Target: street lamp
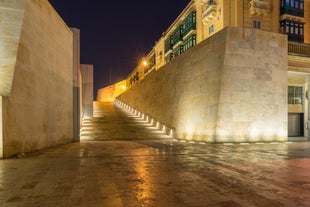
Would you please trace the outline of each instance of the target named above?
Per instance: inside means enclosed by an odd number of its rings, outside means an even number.
[[[149,65],[148,64],[148,63],[145,59],[143,62],[144,67],[145,66]]]

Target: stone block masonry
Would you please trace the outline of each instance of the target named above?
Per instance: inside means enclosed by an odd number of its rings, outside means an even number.
[[[26,0],[20,0],[16,1],[12,0],[10,1],[0,1],[0,62],[0,96],[6,96],[10,95],[12,83],[16,61],[17,54],[21,31],[24,14],[25,8]]]
[[[119,100],[154,118],[175,131],[175,136],[182,139],[213,142],[246,142],[269,141],[287,141],[287,36],[258,30],[227,27],[176,58],[158,70],[149,75],[126,92],[118,97]]]
[[[82,118],[92,118],[93,116],[93,100],[94,102],[93,93],[93,65],[91,65],[81,64],[80,67],[82,78],[82,103],[83,113]]]
[[[106,102],[113,102],[117,96],[118,96],[123,93],[126,89],[126,80],[122,80],[124,81],[120,81],[112,85],[106,87],[99,90],[98,91],[97,97],[97,101]]]
[[[2,98],[3,128],[3,157],[8,157],[12,155],[42,149],[50,146],[67,143],[73,141],[73,109],[72,105],[73,101],[72,85],[73,75],[73,35],[71,31],[55,11],[48,1],[26,0],[18,49],[15,68],[10,95]],[[19,2],[17,1],[8,1],[11,2]]]

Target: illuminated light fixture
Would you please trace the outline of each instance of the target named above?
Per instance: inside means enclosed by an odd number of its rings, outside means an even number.
[[[284,142],[287,144],[292,144],[292,142]]]
[[[149,116],[146,116],[146,122],[150,121],[149,120]]]
[[[223,138],[227,136],[227,132],[225,130],[221,129],[219,129],[218,132],[219,137]]]
[[[190,142],[191,144],[195,144],[197,142],[191,141]]]
[[[206,144],[205,142],[199,142],[199,144],[203,145],[207,145]]]
[[[166,130],[166,126],[164,124],[162,130],[164,133]]]
[[[145,115],[142,113],[142,117],[140,117],[144,120]]]
[[[279,144],[279,142],[271,142],[270,144],[277,145],[275,144]]]
[[[147,64],[149,63],[145,60],[141,63],[145,66],[149,65]]]
[[[258,142],[254,144],[261,145],[266,144],[262,142]]]
[[[234,143],[224,143],[224,145],[229,146],[230,145],[234,145]]]
[[[249,143],[240,143],[240,145],[249,145]]]
[[[287,136],[287,132],[284,130],[279,130],[278,132],[278,136],[282,138],[286,138]]]
[[[158,130],[159,128],[160,123],[158,121],[157,120],[156,127]]]
[[[173,139],[174,142],[178,142],[178,140],[177,139]]]
[[[122,90],[126,90],[126,86],[123,85],[122,88]]]
[[[268,136],[272,136],[274,133],[272,129],[270,128],[272,127],[269,127],[265,129],[263,134],[265,134],[263,135],[267,137]]]
[[[194,131],[193,127],[188,125],[187,127],[186,125],[186,133],[189,135],[193,135]]]
[[[153,125],[154,123],[154,119],[151,119],[151,120],[150,124]]]
[[[250,132],[250,137],[253,138],[257,138],[259,135],[259,130],[258,132],[257,128],[252,128]]]
[[[181,143],[186,143],[186,140],[180,140]]]
[[[169,133],[169,136],[172,137],[174,136],[174,133],[172,129],[171,129]]]

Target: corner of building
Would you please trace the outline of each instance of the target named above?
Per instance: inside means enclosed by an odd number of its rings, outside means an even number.
[[[3,111],[2,106],[2,96],[0,96],[0,158],[3,158],[3,129],[2,114],[2,109]]]
[[[82,108],[81,93],[80,84],[81,86],[81,82],[80,59],[80,30],[77,28],[70,28],[73,34],[73,133],[74,141],[77,142],[80,140],[80,126],[81,128],[80,112]]]
[[[93,103],[94,99],[93,94],[93,65],[85,64],[81,64],[80,67],[82,83],[82,119],[88,118],[92,118],[93,116]]]

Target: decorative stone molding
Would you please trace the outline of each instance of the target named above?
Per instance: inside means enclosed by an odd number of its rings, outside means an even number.
[[[211,21],[215,20],[218,15],[218,8],[217,10],[218,5],[216,1],[214,0],[202,0],[202,4],[204,7],[205,8],[202,15],[202,20],[205,25],[209,24]]]
[[[272,4],[270,0],[250,0],[249,2],[250,10],[250,14],[254,16],[263,16],[271,13],[271,8],[272,8],[271,4]]]

